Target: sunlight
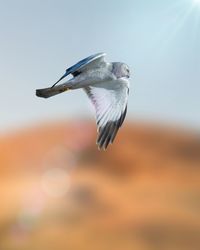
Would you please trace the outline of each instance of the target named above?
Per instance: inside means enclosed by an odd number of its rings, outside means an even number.
[[[198,6],[200,7],[200,0],[193,0],[193,3]]]

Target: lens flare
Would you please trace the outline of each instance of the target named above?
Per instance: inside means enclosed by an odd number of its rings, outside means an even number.
[[[43,189],[48,196],[55,197],[62,197],[66,194],[69,189],[70,184],[69,181],[69,176],[65,170],[61,168],[56,167],[54,168],[49,169],[43,174],[42,179],[42,185]]]

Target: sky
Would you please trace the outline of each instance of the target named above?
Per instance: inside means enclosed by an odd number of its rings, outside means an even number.
[[[200,1],[194,0],[105,0],[98,1],[93,0],[75,0],[71,1],[65,0],[31,0],[5,1],[0,0],[0,106],[0,131],[21,127],[25,127],[44,121],[60,119],[89,118],[94,118],[93,109],[84,92],[80,90],[65,93],[49,99],[40,99],[35,96],[35,89],[51,86],[64,73],[65,69],[85,57],[98,52],[106,52],[108,61],[121,61],[129,65],[131,70],[131,85],[127,119],[132,120],[140,119],[165,121],[191,127],[200,128],[200,116],[199,112],[200,102]]]

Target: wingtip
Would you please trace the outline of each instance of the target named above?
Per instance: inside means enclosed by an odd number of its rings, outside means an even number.
[[[108,150],[106,149],[108,148],[104,145],[99,145],[97,142],[98,148],[98,150],[101,151],[103,150],[104,151]]]
[[[48,98],[49,97],[45,91],[43,90],[45,89],[36,89],[36,92],[35,93],[37,97],[44,98]]]
[[[40,89],[36,89],[35,94],[37,97],[45,97],[42,95],[42,91]]]

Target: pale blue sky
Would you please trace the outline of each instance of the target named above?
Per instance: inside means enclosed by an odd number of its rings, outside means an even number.
[[[0,130],[7,128],[25,126],[45,120],[53,120],[58,118],[85,117],[93,118],[92,109],[84,93],[80,90],[63,94],[47,100],[40,99],[35,96],[35,89],[49,86],[62,75],[67,67],[79,60],[91,54],[98,52],[106,52],[108,61],[121,61],[130,65],[132,75],[128,117],[130,120],[139,118],[171,121],[186,125],[200,127],[200,6],[194,5],[194,0],[103,0],[99,1],[85,0],[62,1],[56,0],[34,0],[0,1],[0,111],[1,116],[0,123]]]

